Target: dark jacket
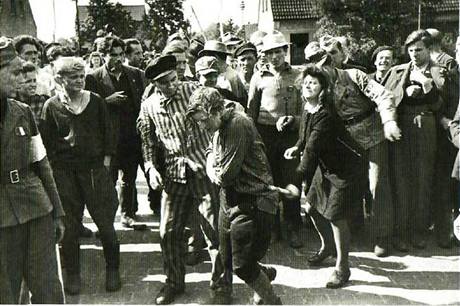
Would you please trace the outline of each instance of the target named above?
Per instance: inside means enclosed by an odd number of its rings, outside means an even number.
[[[301,175],[307,186],[307,191],[311,183],[317,167],[321,168],[323,174],[332,184],[338,188],[344,188],[356,182],[365,175],[365,170],[366,160],[362,149],[352,138],[348,133],[340,119],[329,110],[321,106],[317,112],[311,114],[304,110],[299,133],[299,139],[296,145],[303,154],[297,170]]]
[[[384,84],[385,88],[393,92],[395,99],[395,105],[399,106],[403,99],[407,99],[405,91],[410,84],[411,62],[392,67],[385,77]],[[436,112],[440,109],[442,102],[440,98],[440,92],[443,90],[445,81],[443,76],[443,72],[441,67],[431,62],[430,62],[427,68],[428,72],[428,77],[432,78],[434,85],[432,90],[425,95],[424,99],[430,100],[430,111]]]
[[[114,140],[111,133],[111,127],[105,102],[98,94],[91,93],[89,102],[84,110],[78,115],[72,114],[60,100],[58,96],[54,96],[45,103],[42,114],[42,126],[43,138],[51,163],[53,167],[87,169],[102,167],[104,156],[113,156],[115,153]]]
[[[116,140],[117,145],[127,146],[129,151],[134,146],[139,146],[137,149],[140,153],[140,139],[137,135],[136,126],[136,120],[138,116],[143,95],[146,84],[144,72],[137,68],[129,66],[123,65],[123,72],[126,76],[128,80],[132,98],[125,101],[123,105],[107,104],[113,130],[113,134]],[[105,98],[117,91],[115,88],[106,66],[106,64],[86,76],[86,89],[96,93]],[[125,139],[120,139],[123,134]]]
[[[455,113],[453,120],[450,125],[450,132],[451,140],[455,147],[459,148],[460,132],[460,106]],[[456,180],[460,180],[460,158],[459,154],[457,154],[453,168],[452,175],[452,177],[458,179]]]

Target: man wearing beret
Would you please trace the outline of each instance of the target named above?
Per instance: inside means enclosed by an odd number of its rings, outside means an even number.
[[[198,208],[202,215],[201,226],[207,242],[212,264],[211,288],[215,297],[229,295],[229,289],[228,282],[221,278],[223,270],[222,263],[218,255],[217,217],[218,209],[217,189],[206,176],[205,167],[205,151],[210,141],[210,134],[191,120],[186,118],[186,112],[190,96],[197,87],[196,83],[179,81],[176,70],[176,58],[170,54],[156,59],[146,68],[146,77],[154,82],[155,87],[154,92],[149,98],[142,103],[137,125],[142,141],[142,150],[150,184],[153,189],[163,189],[162,212],[160,224],[160,232],[162,253],[166,278],[166,282],[156,297],[155,304],[168,304],[174,301],[176,297],[184,292],[185,286],[185,269],[184,256],[185,252],[184,235],[184,229],[191,210]],[[158,158],[157,153],[159,148],[163,148],[166,168],[163,174],[159,172]]]
[[[31,303],[60,304],[64,302],[62,285],[59,279],[55,244],[60,241],[64,233],[62,218],[64,213],[50,166],[47,158],[45,149],[31,110],[27,105],[8,98],[16,88],[17,80],[22,68],[21,60],[17,56],[12,44],[5,38],[0,38],[0,135],[1,139],[0,178],[0,303],[15,304],[19,302],[22,279],[32,294]]]

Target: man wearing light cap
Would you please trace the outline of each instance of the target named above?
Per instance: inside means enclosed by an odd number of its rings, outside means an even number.
[[[230,101],[237,102],[238,106],[244,111],[246,107],[246,101],[238,99],[232,92],[224,88],[217,87],[217,82],[219,74],[218,59],[212,56],[204,56],[199,58],[195,65],[196,77],[199,83],[203,86],[216,88],[226,101]]]
[[[265,145],[268,159],[271,167],[276,186],[285,186],[289,184],[300,186],[300,181],[293,182],[293,174],[299,161],[295,159],[286,161],[283,157],[284,151],[294,145],[297,140],[302,108],[302,103],[299,89],[296,85],[296,81],[300,74],[300,71],[290,66],[285,60],[289,44],[281,32],[266,35],[263,39],[263,47],[261,51],[265,53],[269,66],[255,73],[251,80],[248,101],[248,113],[253,119]],[[289,246],[296,248],[303,246],[298,233],[301,224],[300,209],[300,203],[298,199],[288,199],[283,197],[282,200],[288,231]]]
[[[23,66],[11,43],[3,36],[0,40],[0,133],[1,137],[0,182],[0,303],[15,304],[19,302],[21,283],[23,278],[32,295],[31,303],[56,304],[64,303],[63,289],[59,279],[55,244],[60,241],[64,233],[62,219],[64,213],[43,143],[30,108],[26,105],[8,98],[17,87],[17,79]]]
[[[176,60],[176,70],[178,77],[179,81],[184,81],[185,79],[185,74],[187,65],[186,52],[187,47],[183,41],[175,40],[173,40],[166,46],[162,53],[164,55],[171,55],[175,56]]]
[[[247,101],[247,94],[246,90],[237,73],[234,69],[227,65],[226,59],[230,54],[227,50],[225,44],[216,40],[210,40],[205,43],[204,49],[200,51],[199,56],[211,56],[215,57],[218,61],[217,61],[219,69],[219,76],[217,82],[217,86],[229,90],[237,97],[239,101]]]
[[[222,42],[226,45],[227,50],[230,54],[227,57],[227,64],[234,69],[238,68],[237,67],[236,59],[234,56],[234,52],[239,45],[243,42],[242,39],[241,39],[234,34],[230,32],[228,32],[224,34],[222,38]]]
[[[168,304],[173,302],[177,296],[183,293],[185,288],[185,265],[184,261],[185,247],[183,241],[184,229],[191,209],[198,208],[203,217],[201,219],[201,227],[207,241],[212,264],[211,288],[215,297],[221,294],[228,294],[228,282],[220,278],[223,272],[222,263],[218,255],[217,218],[218,203],[217,190],[206,175],[205,168],[205,151],[210,141],[210,135],[194,122],[185,118],[190,96],[197,87],[194,82],[180,82],[177,77],[175,56],[167,55],[155,59],[146,70],[146,77],[154,82],[155,89],[153,94],[142,103],[137,125],[142,139],[142,148],[145,164],[145,168],[149,176],[150,186],[154,189],[163,189],[163,194],[160,227],[161,244],[166,282],[155,299],[155,304]],[[161,147],[164,151],[165,163],[166,167],[163,174],[158,171],[157,150]]]

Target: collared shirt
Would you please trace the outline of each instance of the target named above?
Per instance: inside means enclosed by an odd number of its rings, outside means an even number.
[[[186,112],[190,96],[197,87],[197,85],[191,82],[179,82],[177,90],[174,96],[170,98],[166,97],[156,88],[153,94],[146,100],[142,103],[137,125],[142,139],[142,148],[145,165],[146,170],[153,166],[158,167],[157,160],[157,154],[158,148],[163,147],[165,156],[166,178],[174,182],[183,183],[187,183],[186,170],[187,166],[190,161],[202,166],[197,173],[205,176],[205,151],[209,144],[210,140],[210,136],[208,132],[200,127],[192,120],[186,118]]]
[[[44,95],[40,95],[34,94],[36,95],[31,96],[25,101],[24,102],[29,105],[34,115],[36,120],[37,120],[42,117],[41,116],[42,111],[45,103],[49,98],[48,96]]]
[[[221,180],[223,188],[230,188],[239,193],[254,195],[258,197],[256,204],[260,210],[264,211],[271,214],[275,214],[278,197],[277,193],[269,190],[268,186],[273,184],[273,180],[270,169],[263,142],[252,120],[245,114],[234,111],[229,118],[224,121],[222,127],[214,133],[210,150],[213,154],[216,162],[217,174]]]
[[[251,80],[248,101],[248,114],[252,117],[254,121],[260,124],[275,126],[278,119],[283,116],[294,116],[294,123],[291,130],[298,130],[302,109],[302,102],[300,96],[300,90],[297,84],[297,80],[301,72],[293,68],[286,62],[279,73],[270,69],[263,69],[255,73]]]

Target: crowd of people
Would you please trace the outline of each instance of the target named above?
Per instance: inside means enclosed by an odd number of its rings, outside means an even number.
[[[301,201],[321,242],[321,248],[306,260],[305,267],[319,265],[328,257],[336,257],[335,268],[325,286],[332,289],[345,286],[350,277],[348,254],[352,234],[362,232],[365,218],[369,218],[374,254],[380,257],[426,248],[430,230],[440,248],[449,248],[459,245],[452,232],[452,219],[458,212],[458,188],[459,78],[460,40],[457,41],[457,61],[441,49],[442,33],[435,29],[413,31],[403,43],[409,62],[397,64],[398,50],[391,46],[378,46],[372,54],[372,68],[353,61],[347,52],[347,38],[325,35],[305,47],[305,65],[293,67],[286,61],[290,44],[281,32],[254,32],[247,42],[228,32],[220,40],[204,40],[201,36],[187,37],[183,32],[169,36],[165,49],[153,56],[137,38],[123,40],[111,33],[96,39],[93,51],[81,57],[74,47],[56,42],[43,47],[36,38],[26,35],[0,39],[0,132],[1,137],[0,186],[0,303],[18,304],[21,295],[30,291],[32,303],[64,303],[64,293],[75,295],[81,292],[80,238],[94,234],[81,223],[85,206],[96,225],[106,264],[106,291],[120,291],[120,244],[114,226],[116,211],[120,205],[122,226],[142,230],[148,228],[136,216],[138,208],[136,177],[140,166],[148,183],[150,208],[160,219],[160,242],[166,281],[153,302],[170,305],[185,290],[185,266],[200,263],[200,252],[206,248],[211,259],[211,304],[231,304],[233,272],[253,290],[255,304],[282,304],[271,283],[278,273],[275,268],[260,263],[273,239],[285,238],[290,248],[303,248]],[[61,283],[58,256],[62,257],[65,276]]]

